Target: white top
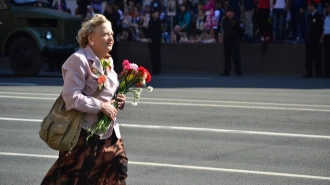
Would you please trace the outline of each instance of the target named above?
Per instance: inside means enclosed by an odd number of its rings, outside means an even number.
[[[326,16],[324,23],[324,35],[330,35],[330,15]]]
[[[274,6],[274,9],[284,9],[285,7],[285,0],[276,0],[276,2]]]

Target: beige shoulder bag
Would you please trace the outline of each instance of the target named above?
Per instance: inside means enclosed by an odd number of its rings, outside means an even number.
[[[74,109],[68,110],[64,110],[65,106],[65,103],[62,97],[62,93],[57,99],[51,109],[47,116],[43,119],[39,133],[40,138],[51,148],[55,150],[64,151],[68,151],[69,154],[74,147],[75,147],[78,141],[82,127],[81,128],[81,123],[85,113]],[[98,96],[102,89],[97,88],[97,90],[91,95],[95,98]]]
[[[64,110],[65,106],[65,103],[62,97],[62,93],[56,100],[50,111],[47,116],[43,119],[39,133],[40,138],[51,148],[55,150],[64,151],[68,151],[68,154],[70,154],[71,150],[75,147],[79,139],[80,133],[82,128],[81,123],[85,113],[75,109],[69,110]],[[91,95],[95,98],[99,95],[103,88],[98,89]]]

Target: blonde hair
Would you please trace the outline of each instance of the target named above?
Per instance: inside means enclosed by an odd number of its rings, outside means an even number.
[[[92,18],[82,23],[82,26],[78,32],[77,39],[78,42],[81,48],[85,48],[88,44],[88,36],[94,32],[96,27],[104,23],[109,23],[111,26],[111,22],[106,19],[106,17],[101,14],[95,14]]]

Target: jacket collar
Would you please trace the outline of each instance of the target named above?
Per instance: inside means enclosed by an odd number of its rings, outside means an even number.
[[[103,75],[104,74],[103,67],[101,65],[100,59],[96,56],[90,46],[87,45],[83,50],[89,63],[89,65],[93,66],[97,71]]]

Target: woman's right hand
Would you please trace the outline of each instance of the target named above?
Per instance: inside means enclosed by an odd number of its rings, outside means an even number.
[[[101,106],[101,112],[102,112],[106,115],[107,115],[113,122],[115,118],[117,113],[117,109],[109,102],[107,103],[103,103],[102,101]]]

